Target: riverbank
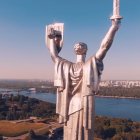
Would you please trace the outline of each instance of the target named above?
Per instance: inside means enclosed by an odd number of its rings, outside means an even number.
[[[26,136],[26,140],[30,140],[30,138],[32,135],[30,130],[32,129],[36,133],[32,136],[36,138],[35,140],[41,140],[38,138],[45,137],[46,137],[46,133],[48,133],[52,127],[54,123],[58,124],[57,119],[58,116],[55,113],[55,105],[46,101],[46,102],[41,101],[37,99],[34,99],[26,97],[22,95],[17,95],[15,96],[10,96],[9,98],[5,99],[0,99],[1,109],[5,112],[6,116],[2,116],[3,114],[1,111],[1,116],[8,120],[8,118],[13,121],[7,121],[6,120],[5,125],[3,121],[1,121],[0,130],[0,135],[7,136],[13,136],[11,137],[17,136],[17,138]],[[135,138],[140,138],[140,122],[133,121],[130,119],[119,119],[122,118],[133,118],[128,114],[125,114],[131,111],[135,111],[129,114],[136,114],[139,118],[140,114],[136,113],[139,113],[138,108],[132,109],[131,109],[135,103],[136,107],[140,107],[140,102],[138,101],[133,101],[133,105],[131,105],[132,100],[123,99],[125,100],[119,100],[120,98],[117,99],[110,96],[105,98],[100,96],[99,98],[97,97],[95,101],[95,106],[97,106],[96,111],[97,117],[96,115],[95,124],[95,136],[100,139],[105,139],[109,138],[115,140],[116,137],[119,137],[120,139]],[[118,114],[117,118],[111,117],[102,117],[104,116],[110,116],[110,114]],[[39,117],[41,119],[35,120],[28,117],[31,116],[31,115],[35,117]],[[19,128],[14,131],[12,131],[12,127],[17,128],[13,125],[20,126]],[[1,132],[2,131],[3,131],[8,134],[9,133],[14,132],[14,134],[7,135]],[[12,125],[7,128],[6,129],[5,126],[10,123],[12,122]],[[46,120],[44,117],[50,118],[50,120]],[[105,111],[107,111],[108,115],[104,114]],[[27,126],[27,128],[26,132],[24,131],[26,126]],[[45,94],[41,93],[40,96]],[[18,122],[16,118],[20,119],[19,120]],[[23,118],[21,120],[21,117],[25,117]],[[122,115],[126,115],[127,116],[122,116]],[[52,118],[54,119],[52,122]],[[34,128],[39,127],[36,129]],[[125,105],[125,107],[122,106]],[[98,109],[100,108],[101,110]],[[24,122],[27,121],[26,123]],[[30,127],[33,126],[32,128]],[[102,112],[102,116],[101,115]],[[5,131],[4,130],[5,127]]]
[[[131,99],[140,100],[140,98],[136,97],[131,97],[119,96],[109,96],[99,95],[95,95],[95,97],[102,98],[109,98],[122,99]]]
[[[140,114],[139,110],[140,106],[140,103],[138,98],[129,97],[111,96],[103,96],[104,94],[99,93],[99,95],[96,95],[95,102],[95,110],[97,115],[110,116],[110,117],[123,118],[129,118],[133,120],[134,121],[140,121]],[[20,92],[20,94],[15,94],[13,93],[14,96],[10,99],[15,102],[11,102],[11,104],[15,103],[15,105],[18,103],[16,102],[20,103],[21,107],[20,106],[16,109],[16,106],[10,109],[14,108],[13,113],[7,114],[5,117],[3,113],[1,113],[0,117],[1,119],[6,117],[13,119],[11,118],[15,118],[19,116],[18,114],[22,114],[20,116],[22,117],[25,113],[21,111],[20,111],[22,107],[24,108],[24,110],[29,110],[28,115],[29,116],[36,114],[41,114],[41,110],[43,110],[44,114],[49,114],[49,113],[52,109],[51,110],[49,109],[47,110],[39,107],[40,105],[37,107],[36,105],[38,104],[34,104],[35,111],[32,113],[30,113],[30,109],[32,109],[30,105],[31,104],[35,102],[36,101],[32,101],[32,98],[35,98],[45,102],[42,104],[49,102],[54,104],[52,108],[55,110],[56,96],[56,94],[48,93],[36,93]],[[29,97],[28,98],[28,100],[24,102],[24,98],[20,97],[21,95]],[[4,106],[6,102],[4,101],[1,102],[1,107],[2,107],[6,109],[6,105],[5,108]],[[16,114],[14,110],[16,110],[17,110],[17,112]],[[112,92],[112,94],[114,90],[113,88]],[[9,92],[8,95],[11,95]],[[15,96],[18,96],[18,98],[16,97]],[[4,113],[6,111],[5,109]]]
[[[133,87],[129,88],[123,87],[119,86],[121,87],[100,87],[100,89],[98,93],[98,95],[110,97],[119,98],[135,99],[140,99],[140,87]]]
[[[7,140],[33,140],[31,139],[37,140],[41,140],[49,138],[51,136],[53,139],[58,140],[58,139],[56,138],[60,138],[59,140],[62,140],[63,138],[63,125],[61,125],[55,120],[51,121],[50,119],[50,121],[39,123],[35,122],[25,123],[21,121],[21,123],[15,123],[11,125],[9,125],[9,128],[8,129],[4,127],[11,123],[11,121],[0,121],[0,126],[2,125],[3,127],[0,127],[1,128],[0,130],[0,134],[5,137],[6,135]],[[111,118],[110,117],[96,116],[94,125],[94,129],[95,135],[94,133],[95,139],[95,140],[110,139],[114,140],[123,139],[121,140],[130,139],[140,139],[140,122],[135,122],[129,119]],[[24,131],[23,128],[23,127],[20,126],[24,126]],[[5,123],[4,125],[2,124]],[[4,133],[1,132],[3,131]],[[25,131],[26,129],[26,133]]]
[[[20,95],[11,95],[4,98],[3,98],[1,94],[0,95],[0,120],[21,120],[28,119],[30,117],[34,116],[44,118],[42,117],[47,117],[56,118],[55,107],[56,109],[55,104],[44,101],[42,101],[36,98],[29,98],[28,96]]]

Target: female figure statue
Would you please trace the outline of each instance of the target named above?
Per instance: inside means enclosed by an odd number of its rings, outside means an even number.
[[[59,56],[60,46],[62,37],[61,33],[57,31],[52,29],[50,34],[47,35],[47,38],[49,38],[50,44],[50,46],[48,46],[53,62],[54,60],[55,67],[55,71],[54,84],[57,88],[57,96],[56,111],[59,115],[59,123],[63,123],[64,125],[64,140],[93,140],[94,138],[94,121],[95,115],[94,106],[95,108],[94,101],[94,95],[98,90],[100,79],[103,69],[103,62],[102,62],[113,41],[115,34],[119,27],[120,21],[120,19],[112,19],[112,25],[106,35],[102,42],[100,47],[95,56],[90,57],[87,61],[85,61],[87,49],[87,45],[84,43],[80,42],[76,44],[75,43],[74,50],[77,58],[76,63],[69,62],[69,61],[64,59]]]

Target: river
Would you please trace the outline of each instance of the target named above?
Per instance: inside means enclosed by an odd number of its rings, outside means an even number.
[[[124,118],[131,119],[135,121],[140,121],[140,100],[132,99],[128,99],[122,98],[124,99],[118,98],[110,98],[96,97],[95,100],[95,109],[96,115],[108,116],[111,117]],[[36,98],[45,101],[53,103],[57,102],[56,101],[56,95],[51,93],[36,93],[20,92],[20,94],[31,97],[32,98]]]

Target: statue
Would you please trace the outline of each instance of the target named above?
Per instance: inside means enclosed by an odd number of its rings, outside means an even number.
[[[80,42],[74,45],[74,50],[77,58],[76,63],[69,62],[69,61],[60,57],[59,53],[62,47],[63,41],[63,37],[62,30],[55,30],[52,25],[48,26],[47,30],[50,30],[46,37],[49,42],[48,46],[53,62],[54,60],[55,68],[54,86],[57,87],[57,94],[56,111],[59,115],[59,123],[64,123],[64,140],[94,140],[94,120],[95,116],[94,105],[94,96],[98,91],[99,84],[101,75],[103,70],[103,60],[113,41],[115,34],[119,27],[121,18],[117,12],[117,16],[113,15],[112,19],[112,24],[110,28],[102,42],[100,47],[95,56],[90,57],[87,61],[85,61],[87,49],[87,44]]]

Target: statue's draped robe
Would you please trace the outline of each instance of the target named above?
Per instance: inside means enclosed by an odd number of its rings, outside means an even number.
[[[57,88],[57,94],[56,111],[59,115],[59,123],[64,123],[64,140],[93,140],[94,134],[94,118],[95,114],[94,109],[95,105],[94,104],[94,95],[98,90],[98,89],[100,78],[101,73],[103,69],[103,63],[95,59],[95,57],[91,57],[89,60],[84,63],[73,63],[59,57],[58,57],[55,62],[55,77],[54,84]]]

